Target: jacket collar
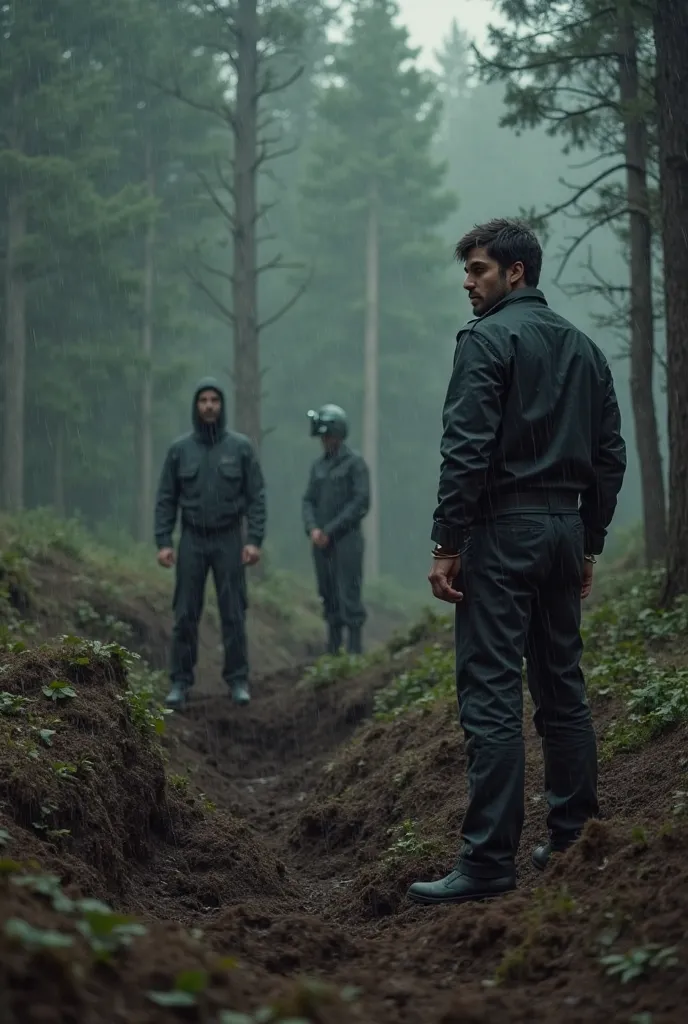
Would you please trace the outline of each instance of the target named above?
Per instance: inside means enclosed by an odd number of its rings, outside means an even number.
[[[480,317],[476,318],[479,321],[486,319],[494,313],[514,303],[525,301],[536,302],[546,306],[547,302],[542,291],[536,288],[530,287],[524,287],[511,292]]]
[[[546,306],[548,305],[544,295],[538,288],[524,287],[513,292],[508,295],[484,314],[482,316],[472,318],[463,325],[457,334],[457,342],[461,335],[468,331],[470,331],[493,314],[516,302],[527,301],[535,302]]]

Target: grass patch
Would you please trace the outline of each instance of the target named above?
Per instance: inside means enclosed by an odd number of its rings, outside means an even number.
[[[343,652],[333,655],[324,655],[307,668],[298,686],[320,688],[357,675],[375,665],[391,664],[424,640],[434,640],[440,632],[453,629],[452,620],[426,609],[419,619],[406,629],[396,632],[384,646],[372,650],[364,655],[353,655]],[[421,679],[432,679],[437,674],[438,666],[431,666],[433,648],[429,648],[421,658],[418,671],[418,685],[408,679],[409,673],[402,674],[376,698],[376,705],[382,713],[389,703],[389,710],[399,705],[399,713],[406,707],[418,702],[427,688]]]
[[[305,669],[304,673],[297,686],[303,688],[321,689],[329,686],[338,681],[356,676],[372,665],[384,663],[389,656],[384,648],[377,648],[364,655],[354,655],[343,652],[333,655],[323,655]]]
[[[537,888],[534,894],[534,904],[525,915],[523,937],[518,944],[506,950],[495,972],[494,985],[528,980],[531,975],[533,954],[540,940],[541,933],[547,924],[577,912],[577,906],[567,887],[564,886],[554,891]]]
[[[387,648],[391,654],[399,654],[424,641],[430,641],[436,638],[438,634],[452,632],[454,627],[453,617],[436,613],[431,609],[425,608],[422,613],[413,623],[402,630],[397,630],[386,644]]]
[[[589,612],[584,621],[583,634],[586,648],[587,678],[589,691],[599,697],[621,697],[624,705],[623,715],[611,724],[602,740],[601,753],[605,759],[620,751],[637,748],[667,729],[688,720],[688,670],[677,656],[672,656],[662,649],[685,636],[688,631],[688,600],[682,599],[670,610],[659,608],[657,599],[662,579],[662,572],[640,572],[627,575],[624,586],[618,585],[608,598]]]
[[[390,862],[396,866],[409,859],[416,859],[426,856],[438,854],[441,850],[441,843],[436,839],[425,839],[420,837],[417,832],[417,823],[410,819],[406,819],[400,824],[389,829],[388,835],[395,838],[387,849],[384,857],[385,861]]]
[[[426,647],[413,666],[400,674],[386,687],[376,694],[374,704],[374,715],[377,720],[391,720],[411,710],[426,710],[437,701],[453,697],[455,690],[455,657],[453,648],[434,643]]]
[[[172,574],[157,565],[153,544],[139,544],[122,533],[107,533],[104,540],[92,532],[77,518],[61,519],[49,510],[37,509],[23,513],[21,517],[0,515],[0,623],[9,626],[12,638],[19,634],[22,614],[28,609],[31,593],[31,564],[59,554],[79,563],[83,584],[95,587],[101,592],[123,600],[143,597],[164,615],[168,616]],[[292,637],[305,641],[320,635],[322,628],[321,610],[312,582],[280,569],[248,573],[250,604],[262,611],[271,621],[282,624]],[[102,616],[84,599],[72,611],[74,627],[101,630],[124,643],[131,635],[131,626],[110,616]],[[212,618],[219,624],[214,588],[208,586],[207,607]]]

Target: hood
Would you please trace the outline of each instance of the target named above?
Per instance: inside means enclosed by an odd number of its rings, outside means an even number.
[[[226,401],[224,389],[220,383],[214,377],[204,377],[198,383],[193,393],[192,408],[192,422],[195,434],[206,439],[211,433],[216,436],[223,433],[226,428]],[[220,396],[222,405],[219,419],[217,423],[210,432],[208,426],[201,421],[198,415],[196,404],[198,396],[201,392],[210,389],[214,389]]]

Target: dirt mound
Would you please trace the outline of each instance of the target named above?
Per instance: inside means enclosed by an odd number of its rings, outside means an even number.
[[[392,720],[365,725],[331,761],[319,765],[307,797],[295,810],[288,836],[293,859],[317,878],[339,878],[328,912],[341,920],[383,918],[404,909],[406,888],[414,879],[440,877],[453,866],[459,843],[459,830],[467,795],[464,748],[452,699]],[[603,820],[661,824],[688,804],[688,777],[684,752],[688,729],[682,727],[659,737],[651,746],[616,756],[600,774],[601,813]],[[546,835],[541,746],[531,722],[526,721],[526,820],[518,865],[521,884],[537,884],[538,875],[530,862],[531,849]],[[618,717],[619,710],[602,697],[597,708],[593,700],[593,713],[599,725]]]
[[[361,959],[368,950],[368,943],[351,937],[340,928],[324,923],[321,918],[303,913],[283,912],[276,914],[259,905],[245,904],[223,913],[212,922],[206,933],[207,940],[217,949],[232,949],[252,963],[260,964],[272,973],[291,974],[298,972],[331,971],[339,965]]]
[[[450,634],[427,629],[361,665],[319,663],[307,676],[297,670],[257,680],[251,705],[236,709],[226,697],[195,695],[187,714],[170,716],[161,750],[148,706],[131,694],[116,650],[75,643],[11,655],[0,673],[1,800],[0,871],[0,1020],[140,1024],[185,1018],[208,1024],[239,1024],[295,1018],[315,1024],[476,1024],[562,1020],[563,1024],[679,1024],[688,992],[685,918],[688,911],[686,728],[676,729],[629,753],[604,743],[600,783],[603,820],[589,824],[580,842],[541,876],[530,864],[531,848],[545,833],[541,751],[526,709],[527,809],[516,893],[487,904],[418,908],[404,899],[409,881],[441,876],[454,864],[466,791],[463,745],[451,692]],[[592,706],[601,736],[618,736],[624,698],[606,689]],[[113,900],[134,921],[81,898],[83,893]],[[291,981],[305,972],[317,976],[318,984]]]
[[[457,790],[461,791],[464,755],[457,728],[455,707],[448,703],[439,703],[426,712],[410,713],[393,721],[368,725],[322,772],[290,835],[291,845],[298,857],[309,862],[315,857],[326,874],[334,867],[349,878],[354,868],[358,869],[355,887],[364,903],[383,915],[396,908],[392,893],[382,893],[384,878],[394,879],[396,889],[403,891],[418,871],[435,871],[451,857],[456,842],[458,809]],[[349,903],[351,891],[341,896]]]
[[[279,896],[285,889],[285,868],[281,861],[266,850],[245,822],[203,806],[197,799],[167,788],[163,752],[156,735],[163,718],[151,712],[144,699],[126,687],[126,652],[116,645],[102,645],[72,638],[58,644],[10,654],[0,670],[0,819],[3,850],[14,860],[33,858],[90,894],[109,894],[130,905],[150,908],[157,899],[174,907],[170,915],[179,919],[182,910],[204,912],[256,894]]]
[[[114,551],[99,543],[79,522],[62,520],[38,509],[18,517],[0,515],[0,632],[7,627],[15,635],[22,631],[41,641],[68,631],[95,639],[119,641],[137,651],[153,669],[164,671],[168,665],[172,623],[173,575],[156,567],[154,550],[144,547]],[[313,581],[270,568],[268,563],[251,572],[249,582],[248,644],[251,665],[257,674],[289,669],[295,662],[313,658],[323,650],[325,629]],[[221,628],[211,581],[199,638],[199,692],[216,693],[225,690],[221,678]],[[370,601],[367,640],[382,643],[407,616],[400,609],[389,611],[375,601]]]
[[[156,845],[154,857],[130,876],[127,905],[141,912],[152,912],[157,917],[189,922],[197,921],[219,909],[259,897],[265,907],[275,913],[275,908],[285,909],[287,899],[297,899],[298,889],[290,880],[284,862],[267,850],[248,823],[223,812],[193,810],[174,801],[170,806],[165,832]]]
[[[64,1024],[154,1024],[179,1019],[179,1013],[201,1024],[263,1020],[307,1019],[315,1024],[348,1024],[361,1018],[353,1016],[346,999],[337,990],[305,981],[286,984],[259,969],[213,952],[201,943],[201,934],[175,926],[148,925],[114,912],[104,903],[67,896],[54,877],[7,870],[6,865],[0,883],[4,919],[0,933],[0,1019],[6,1024],[37,1022]]]
[[[154,831],[162,827],[161,814],[165,797],[165,778],[161,753],[145,723],[145,710],[130,701],[125,685],[126,667],[118,648],[74,640],[11,654],[1,669],[0,752],[0,797],[3,802],[3,814],[16,828],[16,836],[7,845],[14,857],[16,843],[21,847],[21,835],[38,836],[52,857],[63,853],[96,872],[107,892],[121,892],[129,861],[143,861],[152,855]]]
[[[688,833],[684,824],[650,838],[639,838],[627,829],[591,822],[579,843],[555,865],[541,888],[485,905],[410,911],[387,928],[376,943],[376,966],[379,971],[403,971],[420,978],[432,971],[461,983],[461,996],[449,997],[434,1019],[445,1024],[467,1020],[488,1023],[500,1007],[506,1021],[559,1020],[567,1021],[642,1020],[637,1014],[652,1013],[651,1021],[678,1021],[688,988],[684,970],[685,918],[688,908],[688,870],[682,853]]]

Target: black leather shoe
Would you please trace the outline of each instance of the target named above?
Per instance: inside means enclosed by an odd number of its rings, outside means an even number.
[[[250,702],[250,695],[247,686],[244,684],[234,684],[231,688],[231,694],[233,702],[236,704],[244,706]]]
[[[188,698],[188,690],[182,682],[173,681],[170,690],[165,699],[165,706],[170,709],[177,710],[183,710],[186,706]]]
[[[553,844],[550,840],[534,848],[532,855],[532,862],[535,868],[544,872],[547,867],[552,855],[565,852],[572,844]]]
[[[412,901],[424,904],[459,903],[483,900],[501,896],[516,889],[516,881],[514,875],[496,878],[477,878],[463,874],[458,869],[443,878],[433,882],[414,882],[406,893]]]

